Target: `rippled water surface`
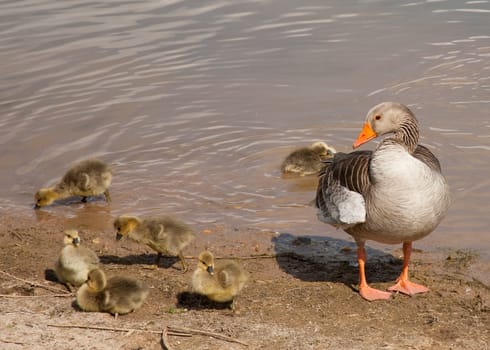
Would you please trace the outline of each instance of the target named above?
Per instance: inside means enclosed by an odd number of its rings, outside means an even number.
[[[154,214],[164,212],[178,215],[199,228],[218,224],[347,238],[345,234],[319,222],[308,202],[313,199],[317,178],[283,179],[279,171],[280,162],[292,149],[321,139],[342,151],[349,151],[369,107],[384,100],[395,100],[409,105],[421,120],[423,141],[440,159],[453,191],[454,202],[448,215],[434,234],[416,244],[422,248],[453,247],[489,252],[490,134],[490,3],[486,1],[328,1],[250,0],[194,1],[186,0],[106,1],[0,0],[0,182],[1,210],[35,215],[70,216],[91,225],[121,213]],[[50,207],[34,214],[32,194],[39,188],[54,183],[72,162],[94,155],[114,164],[116,175],[112,186],[113,204],[109,209],[102,201]]]

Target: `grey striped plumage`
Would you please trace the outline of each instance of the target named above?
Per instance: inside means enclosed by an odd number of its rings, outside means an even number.
[[[336,154],[334,158],[324,161],[325,165],[319,175],[319,184],[317,190],[316,202],[317,208],[324,209],[324,200],[321,194],[323,189],[329,186],[332,182],[337,181],[343,186],[362,195],[366,195],[368,192],[372,183],[369,173],[369,163],[372,155],[372,151],[356,151],[349,153],[344,153],[340,152]],[[413,156],[424,163],[432,169],[441,173],[441,169],[440,162],[428,148],[422,145],[418,145],[413,154]]]
[[[317,188],[321,189],[324,186],[328,186],[329,182],[336,180],[340,182],[341,185],[361,194],[365,193],[369,185],[369,181],[368,166],[372,151],[357,151],[349,153],[337,153],[333,159],[325,162],[326,164],[319,176],[321,185]]]

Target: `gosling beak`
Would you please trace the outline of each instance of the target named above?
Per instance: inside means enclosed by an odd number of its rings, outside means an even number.
[[[41,208],[41,207],[37,202],[34,206],[34,210],[35,208],[36,210]]]
[[[123,236],[121,236],[123,235],[118,232],[116,235],[116,240],[121,240]]]
[[[75,245],[79,245],[80,243],[80,239],[79,237],[75,237],[72,241],[73,244]]]
[[[209,266],[207,267],[207,271],[210,275],[214,275],[214,270],[213,266]]]

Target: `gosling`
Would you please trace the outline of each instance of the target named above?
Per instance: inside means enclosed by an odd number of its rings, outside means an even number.
[[[139,281],[130,278],[119,276],[112,277],[107,280],[105,273],[100,269],[94,269],[88,275],[87,281],[81,286],[77,292],[76,297],[77,304],[83,311],[94,312],[107,312],[113,314],[116,319],[119,314],[127,314],[141,307],[149,292],[148,288]]]
[[[99,259],[95,252],[88,248],[80,245],[80,238],[77,230],[66,230],[64,233],[64,237],[63,241],[64,245],[55,264],[55,273],[58,281],[65,284],[69,290],[73,292],[73,286],[77,287],[84,283],[87,279],[88,273],[99,265]]]
[[[105,163],[96,159],[87,159],[76,164],[69,169],[58,183],[54,186],[46,188],[41,188],[35,195],[36,209],[49,205],[56,200],[76,196],[82,196],[82,202],[86,202],[88,197],[104,194],[107,202],[111,201],[110,193],[108,188],[112,181],[113,173],[109,166]]]
[[[242,269],[239,265],[234,262],[220,262],[215,265],[213,254],[207,250],[199,254],[197,267],[192,276],[192,287],[194,292],[205,296],[209,299],[218,302],[232,302],[230,308],[235,311],[235,299],[244,286],[248,279],[248,273]]]
[[[329,146],[323,142],[316,142],[311,145],[312,146],[300,148],[294,151],[286,157],[281,166],[281,170],[283,174],[297,174],[301,176],[316,174],[321,170],[323,166],[322,161],[332,157],[337,152],[334,148]]]
[[[162,254],[168,256],[178,256],[182,264],[184,274],[188,268],[185,260],[182,251],[195,237],[193,231],[184,223],[168,216],[160,216],[141,219],[135,216],[123,216],[116,217],[113,225],[116,231],[116,239],[120,240],[123,236],[127,236],[131,239],[137,242],[142,243],[150,247],[158,253],[156,259],[155,263],[158,268]]]

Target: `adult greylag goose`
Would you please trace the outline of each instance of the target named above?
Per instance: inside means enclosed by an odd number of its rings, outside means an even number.
[[[418,144],[419,138],[418,121],[412,112],[404,105],[392,102],[384,102],[374,107],[368,112],[364,126],[352,148],[356,148],[380,135],[391,134],[378,144],[374,151],[355,151],[347,154],[338,152],[333,159],[329,160],[320,175],[316,198],[317,215],[320,220],[342,229],[352,236],[356,240],[360,276],[359,291],[361,296],[369,301],[390,298],[390,293],[369,287],[365,275],[366,252],[364,247],[367,239],[388,244],[396,244],[403,243],[404,260],[401,274],[395,285],[387,290],[411,295],[428,291],[427,287],[408,281],[408,268],[413,241],[423,238],[432,232],[445,216],[450,203],[449,187],[441,172],[440,162],[428,148]]]

